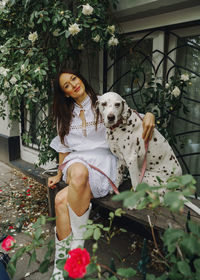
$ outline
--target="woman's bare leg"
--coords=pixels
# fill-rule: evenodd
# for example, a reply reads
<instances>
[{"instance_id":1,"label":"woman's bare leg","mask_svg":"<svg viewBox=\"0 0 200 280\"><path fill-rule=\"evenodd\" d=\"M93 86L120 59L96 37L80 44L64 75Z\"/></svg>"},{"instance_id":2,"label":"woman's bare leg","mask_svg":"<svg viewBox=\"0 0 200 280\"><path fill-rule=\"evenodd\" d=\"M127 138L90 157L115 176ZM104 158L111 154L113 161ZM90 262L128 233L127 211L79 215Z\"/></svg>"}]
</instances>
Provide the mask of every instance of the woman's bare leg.
<instances>
[{"instance_id":1,"label":"woman's bare leg","mask_svg":"<svg viewBox=\"0 0 200 280\"><path fill-rule=\"evenodd\" d=\"M89 183L89 175L87 167L81 163L75 163L68 168L68 185L69 183L68 200L70 206L77 215L78 216L82 216L87 210L90 204L90 201L92 197L92 195Z\"/></svg>"},{"instance_id":2,"label":"woman's bare leg","mask_svg":"<svg viewBox=\"0 0 200 280\"><path fill-rule=\"evenodd\" d=\"M70 224L69 213L67 205L68 203L68 186L66 187L60 191L58 193L55 198L55 204L56 222L56 229L58 240L62 240L69 236L71 232L71 228Z\"/></svg>"},{"instance_id":3,"label":"woman's bare leg","mask_svg":"<svg viewBox=\"0 0 200 280\"><path fill-rule=\"evenodd\" d=\"M57 219L56 220L56 228L58 239L61 240L65 239L71 232L71 228L68 208L67 205L69 203L74 212L79 216L82 216L87 210L89 206L92 195L91 192L88 179L88 171L86 167L81 163L73 163L68 169L67 178L68 178L67 182L68 186L62 190L56 195L55 202L55 210Z\"/></svg>"}]
</instances>

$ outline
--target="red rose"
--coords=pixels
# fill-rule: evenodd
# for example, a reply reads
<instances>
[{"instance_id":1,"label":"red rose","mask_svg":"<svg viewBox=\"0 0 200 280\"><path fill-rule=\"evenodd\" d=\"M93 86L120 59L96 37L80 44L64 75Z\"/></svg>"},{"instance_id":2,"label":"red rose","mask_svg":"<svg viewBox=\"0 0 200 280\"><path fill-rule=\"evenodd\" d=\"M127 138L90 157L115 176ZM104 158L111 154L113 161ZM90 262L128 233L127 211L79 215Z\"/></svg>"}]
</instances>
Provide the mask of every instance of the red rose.
<instances>
[{"instance_id":1,"label":"red rose","mask_svg":"<svg viewBox=\"0 0 200 280\"><path fill-rule=\"evenodd\" d=\"M64 268L64 270L68 271L70 277L75 279L84 277L84 276L86 273L86 267L90 262L90 256L86 249L77 248L70 251L69 252L70 257L67 259Z\"/></svg>"},{"instance_id":2,"label":"red rose","mask_svg":"<svg viewBox=\"0 0 200 280\"><path fill-rule=\"evenodd\" d=\"M24 180L25 180L28 178L26 177L21 178Z\"/></svg>"},{"instance_id":3,"label":"red rose","mask_svg":"<svg viewBox=\"0 0 200 280\"><path fill-rule=\"evenodd\" d=\"M27 189L26 192L28 193L32 190L29 189Z\"/></svg>"},{"instance_id":4,"label":"red rose","mask_svg":"<svg viewBox=\"0 0 200 280\"><path fill-rule=\"evenodd\" d=\"M15 240L12 236L7 236L3 241L1 247L2 245L2 249L6 250L4 251L9 251L13 246L16 241Z\"/></svg>"}]
</instances>

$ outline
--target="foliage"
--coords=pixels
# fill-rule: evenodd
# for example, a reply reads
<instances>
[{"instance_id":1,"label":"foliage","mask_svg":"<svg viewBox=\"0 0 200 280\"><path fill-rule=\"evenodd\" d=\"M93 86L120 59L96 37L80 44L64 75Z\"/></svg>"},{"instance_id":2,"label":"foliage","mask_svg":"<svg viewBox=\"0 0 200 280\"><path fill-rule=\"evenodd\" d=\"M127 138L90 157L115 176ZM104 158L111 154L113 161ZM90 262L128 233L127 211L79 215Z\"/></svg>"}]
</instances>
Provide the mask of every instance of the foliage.
<instances>
[{"instance_id":1,"label":"foliage","mask_svg":"<svg viewBox=\"0 0 200 280\"><path fill-rule=\"evenodd\" d=\"M187 88L192 85L192 79L195 77L190 75L190 76L186 73L175 73L175 75L171 76L167 82L162 79L153 75L151 78L147 78L146 82L140 90L141 103L139 106L139 111L143 112L148 111L152 112L156 118L156 124L158 129L165 138L169 141L174 140L173 137L170 124L171 124L171 114L177 114L179 110L183 110L183 113L187 114L189 111L186 105L182 102L182 98L184 95L187 96ZM133 76L134 83L139 84L140 73L145 71L142 67L136 67L135 64L131 68L131 72Z\"/></svg>"},{"instance_id":2,"label":"foliage","mask_svg":"<svg viewBox=\"0 0 200 280\"><path fill-rule=\"evenodd\" d=\"M159 177L157 177L158 183L161 185L157 186L150 186L146 183L142 183L137 186L135 192L131 191L125 191L116 196L112 198L116 201L123 200L123 204L125 207L129 207L133 208L142 209L146 208L153 209L159 206L167 207L172 211L182 211L183 209L185 198L189 196L194 194L196 190L195 186L196 182L192 175L187 174L182 176L173 176L169 178L166 184L163 184Z\"/></svg>"},{"instance_id":3,"label":"foliage","mask_svg":"<svg viewBox=\"0 0 200 280\"><path fill-rule=\"evenodd\" d=\"M200 226L196 223L188 219L186 231L179 229L168 228L164 233L162 237L165 255L158 251L161 262L166 264L166 271L159 278L154 275L147 275L146 280L176 280L180 279L189 280L195 280L199 279L200 267ZM115 201L122 200L125 207L133 207L138 209L149 208L151 209L160 206L164 206L169 208L173 212L177 211L182 212L184 204L184 197L188 197L194 193L196 189L195 186L196 182L191 175L187 174L179 177L171 177L165 186L160 182L160 187L152 187L145 183L142 183L138 185L135 192L127 191L113 197ZM162 191L166 189L166 192Z\"/></svg>"},{"instance_id":4,"label":"foliage","mask_svg":"<svg viewBox=\"0 0 200 280\"><path fill-rule=\"evenodd\" d=\"M163 243L163 250L158 249L155 242L155 252L158 256L158 261L166 266L166 271L159 277L152 275L146 275L146 280L165 280L169 279L198 280L200 269L200 226L189 219L185 230L169 228L165 231L162 237ZM139 209L145 208L150 209L160 206L164 206L170 209L172 212L177 211L181 212L183 207L183 197L189 196L195 192L195 179L190 175L185 175L178 177L171 177L165 185L160 182L160 186L156 188L143 183L138 185L136 191L126 191L113 197L113 200L123 200L126 207L135 207ZM109 244L111 240L116 233L113 223L115 217L119 217L123 216L124 212L120 207L113 212L109 213L108 226L88 220L84 234L84 239L93 239L94 241L90 258L90 263L87 267L87 273L83 278L88 280L95 279L103 279L102 268L107 270L111 276L106 277L107 280L128 279L137 274L137 271L131 268L115 268L115 266L110 267L106 264L99 263L97 255L98 243L102 237ZM41 216L33 226L35 232L27 233L31 238L31 241L25 246L19 249L11 259L9 266L9 272L12 278L16 270L16 263L23 254L28 253L30 257L29 264L32 262L37 262L36 248L46 248L47 250L43 260L39 265L38 271L45 273L48 269L51 256L54 251L54 240L47 242L43 234L42 227L51 219ZM146 273L145 264L141 262L137 266L144 277ZM58 260L57 267L64 267L66 260ZM157 194L161 189L163 193L163 187L168 191L162 196ZM148 255L143 251L146 263L148 262ZM65 279L68 279L68 274L65 270L64 275ZM123 232L125 229L118 229ZM62 250L67 250L63 246Z\"/></svg>"},{"instance_id":5,"label":"foliage","mask_svg":"<svg viewBox=\"0 0 200 280\"><path fill-rule=\"evenodd\" d=\"M50 111L53 97L52 92L52 81L59 69L64 66L80 70L81 64L89 48L95 51L106 48L111 55L119 43L119 35L116 27L113 23L111 12L112 7L116 8L117 0L108 1L106 0L89 0L63 1L47 0L43 1L19 0L3 0L0 9L0 93L2 96L0 104L0 116L4 119L6 114L5 107L6 102L9 106L9 117L11 121L16 120L21 121L22 118L35 120L37 111L43 110L43 116L36 116L42 124L41 127L36 127L37 135L30 136L30 134L23 135L23 141L28 144L34 140L40 149L40 154L39 163L42 164L56 156L49 148L49 142L55 135L55 129L52 134L52 123ZM39 137L39 139L31 139L34 137ZM23 114L20 112L24 110Z\"/></svg>"}]
</instances>

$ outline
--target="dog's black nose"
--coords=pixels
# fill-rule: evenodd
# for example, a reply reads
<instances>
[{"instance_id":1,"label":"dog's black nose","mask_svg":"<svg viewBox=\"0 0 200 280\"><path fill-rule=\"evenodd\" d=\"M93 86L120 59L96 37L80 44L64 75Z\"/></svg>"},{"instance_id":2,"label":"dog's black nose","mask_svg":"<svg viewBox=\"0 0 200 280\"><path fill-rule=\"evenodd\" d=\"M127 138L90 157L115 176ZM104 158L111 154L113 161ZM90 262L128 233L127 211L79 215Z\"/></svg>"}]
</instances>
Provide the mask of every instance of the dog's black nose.
<instances>
[{"instance_id":1,"label":"dog's black nose","mask_svg":"<svg viewBox=\"0 0 200 280\"><path fill-rule=\"evenodd\" d=\"M115 119L115 115L111 114L110 113L107 117L109 121L114 121Z\"/></svg>"}]
</instances>

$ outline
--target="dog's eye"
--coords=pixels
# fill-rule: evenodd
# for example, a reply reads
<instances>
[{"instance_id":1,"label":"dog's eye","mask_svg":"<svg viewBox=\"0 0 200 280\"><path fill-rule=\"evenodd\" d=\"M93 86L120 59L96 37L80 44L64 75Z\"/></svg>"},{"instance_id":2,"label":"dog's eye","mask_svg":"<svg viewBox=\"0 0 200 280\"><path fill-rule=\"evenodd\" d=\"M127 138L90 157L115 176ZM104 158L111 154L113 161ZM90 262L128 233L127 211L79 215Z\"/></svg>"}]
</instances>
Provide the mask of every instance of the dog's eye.
<instances>
[{"instance_id":1,"label":"dog's eye","mask_svg":"<svg viewBox=\"0 0 200 280\"><path fill-rule=\"evenodd\" d=\"M107 104L107 102L104 102L101 104L104 108Z\"/></svg>"},{"instance_id":2,"label":"dog's eye","mask_svg":"<svg viewBox=\"0 0 200 280\"><path fill-rule=\"evenodd\" d=\"M115 107L119 108L120 107L120 103L115 103Z\"/></svg>"}]
</instances>

